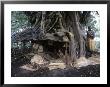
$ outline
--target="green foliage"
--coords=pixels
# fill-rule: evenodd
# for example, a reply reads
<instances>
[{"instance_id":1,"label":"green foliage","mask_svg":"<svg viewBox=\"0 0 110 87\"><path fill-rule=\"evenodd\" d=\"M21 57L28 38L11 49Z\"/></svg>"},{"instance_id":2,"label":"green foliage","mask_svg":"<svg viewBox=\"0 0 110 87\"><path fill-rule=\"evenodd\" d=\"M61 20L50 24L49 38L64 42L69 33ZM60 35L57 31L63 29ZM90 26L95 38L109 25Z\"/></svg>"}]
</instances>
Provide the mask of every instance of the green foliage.
<instances>
[{"instance_id":1,"label":"green foliage","mask_svg":"<svg viewBox=\"0 0 110 87\"><path fill-rule=\"evenodd\" d=\"M90 15L86 18L86 24L85 25L89 27L95 31L95 33L99 32L100 30L100 26L99 15L97 11L91 11Z\"/></svg>"},{"instance_id":2,"label":"green foliage","mask_svg":"<svg viewBox=\"0 0 110 87\"><path fill-rule=\"evenodd\" d=\"M12 33L15 32L19 32L20 30L21 28L21 30L26 27L30 27L31 25L28 20L28 17L22 12L24 11L12 11L11 14L11 29Z\"/></svg>"}]
</instances>

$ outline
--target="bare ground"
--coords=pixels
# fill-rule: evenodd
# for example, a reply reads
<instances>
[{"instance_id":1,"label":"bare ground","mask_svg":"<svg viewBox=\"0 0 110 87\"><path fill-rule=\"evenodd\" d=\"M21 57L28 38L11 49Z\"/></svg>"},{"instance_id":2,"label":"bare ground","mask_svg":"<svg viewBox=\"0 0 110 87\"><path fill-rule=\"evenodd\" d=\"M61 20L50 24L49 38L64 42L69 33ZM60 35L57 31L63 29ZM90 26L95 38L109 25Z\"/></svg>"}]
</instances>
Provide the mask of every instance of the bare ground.
<instances>
[{"instance_id":1,"label":"bare ground","mask_svg":"<svg viewBox=\"0 0 110 87\"><path fill-rule=\"evenodd\" d=\"M12 63L11 70L11 76L14 77L99 77L100 75L100 59L98 58L94 58L92 57L87 59L83 58L79 60L78 59L75 67L66 68L64 63L63 63L60 61L59 63L55 63L55 61L50 63L48 66L37 68L33 68L31 64L27 63L28 62L30 61L25 62L27 61L24 62L24 60L20 60L14 63ZM86 66L81 66L84 65Z\"/></svg>"}]
</instances>

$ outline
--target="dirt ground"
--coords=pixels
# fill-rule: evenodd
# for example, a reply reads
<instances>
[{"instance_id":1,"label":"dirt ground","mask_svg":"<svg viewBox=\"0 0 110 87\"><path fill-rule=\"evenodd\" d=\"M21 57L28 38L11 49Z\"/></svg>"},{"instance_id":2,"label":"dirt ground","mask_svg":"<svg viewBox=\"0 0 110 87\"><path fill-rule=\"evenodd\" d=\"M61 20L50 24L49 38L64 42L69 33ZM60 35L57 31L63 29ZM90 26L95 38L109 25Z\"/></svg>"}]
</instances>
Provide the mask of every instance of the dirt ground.
<instances>
[{"instance_id":1,"label":"dirt ground","mask_svg":"<svg viewBox=\"0 0 110 87\"><path fill-rule=\"evenodd\" d=\"M24 60L26 61L23 60L23 59L12 63L11 68L11 76L14 77L99 77L100 75L100 58L98 58L92 57L87 59L83 58L78 59L74 67L72 67L66 68L65 64L62 61L58 60L51 60L51 61L48 65L44 65L44 67L37 68L35 67L33 68L31 64L30 65L29 61Z\"/></svg>"},{"instance_id":2,"label":"dirt ground","mask_svg":"<svg viewBox=\"0 0 110 87\"><path fill-rule=\"evenodd\" d=\"M17 67L13 67L12 70L12 75L10 76L15 77L99 77L100 75L100 65L99 64L97 65L91 65L84 67L83 67L79 69L75 68L61 69L56 69L50 70L47 68L43 68L35 71L31 71L23 69Z\"/></svg>"}]
</instances>

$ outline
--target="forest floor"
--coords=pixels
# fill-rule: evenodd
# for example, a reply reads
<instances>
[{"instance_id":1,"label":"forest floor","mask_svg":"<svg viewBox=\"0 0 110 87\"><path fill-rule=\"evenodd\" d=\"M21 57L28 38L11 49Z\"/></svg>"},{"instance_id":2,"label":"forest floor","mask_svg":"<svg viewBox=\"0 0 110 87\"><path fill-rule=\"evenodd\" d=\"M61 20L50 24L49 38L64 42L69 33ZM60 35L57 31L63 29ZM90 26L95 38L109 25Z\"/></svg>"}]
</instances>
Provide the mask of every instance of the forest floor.
<instances>
[{"instance_id":1,"label":"forest floor","mask_svg":"<svg viewBox=\"0 0 110 87\"><path fill-rule=\"evenodd\" d=\"M56 59L57 60L51 60L48 65L43 65L46 67L34 68L33 68L32 64L29 63L29 61L20 60L12 63L11 68L11 76L14 77L99 77L100 75L100 58L95 56L93 56L87 59L85 58L81 58L77 60L74 64L74 67L72 67L66 68L65 63L60 60Z\"/></svg>"}]
</instances>

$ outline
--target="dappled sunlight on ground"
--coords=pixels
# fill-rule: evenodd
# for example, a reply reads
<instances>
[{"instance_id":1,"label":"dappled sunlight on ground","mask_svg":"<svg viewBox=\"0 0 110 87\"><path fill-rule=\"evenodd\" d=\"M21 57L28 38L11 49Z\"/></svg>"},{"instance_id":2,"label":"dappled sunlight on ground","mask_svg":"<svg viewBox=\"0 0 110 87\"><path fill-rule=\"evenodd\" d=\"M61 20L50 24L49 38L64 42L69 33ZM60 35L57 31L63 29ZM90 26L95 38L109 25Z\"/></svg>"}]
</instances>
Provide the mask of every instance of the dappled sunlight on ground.
<instances>
[{"instance_id":1,"label":"dappled sunlight on ground","mask_svg":"<svg viewBox=\"0 0 110 87\"><path fill-rule=\"evenodd\" d=\"M17 63L11 65L13 66L11 67L12 73L12 77L28 77L26 76L31 77L95 77L100 76L100 58L96 57L92 57L88 58L82 57L76 60L76 61L72 67L67 68L65 64L62 60L58 59L52 60L54 59L50 60L51 61L47 63L46 60L45 60L40 56L36 55L34 56L33 56L30 63L25 63L24 65L21 61L21 64L17 65ZM35 64L33 64L34 61L35 62L37 63ZM38 60L36 61L36 58L40 60ZM33 62L32 61L33 59Z\"/></svg>"}]
</instances>

